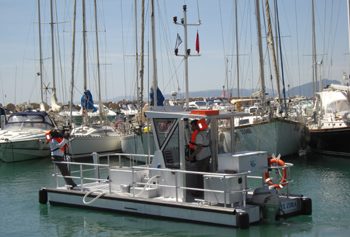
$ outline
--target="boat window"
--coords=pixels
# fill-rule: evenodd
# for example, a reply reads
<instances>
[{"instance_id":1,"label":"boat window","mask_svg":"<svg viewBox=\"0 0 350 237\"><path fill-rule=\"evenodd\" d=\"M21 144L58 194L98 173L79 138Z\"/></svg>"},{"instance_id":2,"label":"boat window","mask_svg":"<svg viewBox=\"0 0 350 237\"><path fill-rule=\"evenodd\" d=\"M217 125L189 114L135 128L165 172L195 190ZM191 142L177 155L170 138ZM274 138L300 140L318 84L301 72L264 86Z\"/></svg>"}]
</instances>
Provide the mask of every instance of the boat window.
<instances>
[{"instance_id":1,"label":"boat window","mask_svg":"<svg viewBox=\"0 0 350 237\"><path fill-rule=\"evenodd\" d=\"M180 162L179 143L179 132L178 125L176 125L176 127L170 138L164 148L162 152L163 152L163 155L166 168L179 169L180 167Z\"/></svg>"},{"instance_id":2,"label":"boat window","mask_svg":"<svg viewBox=\"0 0 350 237\"><path fill-rule=\"evenodd\" d=\"M350 105L348 101L346 100L340 100L330 103L327 107L327 113L331 113L340 112L349 111L350 109Z\"/></svg>"},{"instance_id":3,"label":"boat window","mask_svg":"<svg viewBox=\"0 0 350 237\"><path fill-rule=\"evenodd\" d=\"M164 142L169 134L169 132L174 124L175 124L176 119L168 118L166 119L154 119L155 127L158 139L159 145L161 147L162 147Z\"/></svg>"},{"instance_id":4,"label":"boat window","mask_svg":"<svg viewBox=\"0 0 350 237\"><path fill-rule=\"evenodd\" d=\"M16 116L11 116L9 119L9 123L11 122L15 123L26 122L43 122L43 118L40 116L35 115L27 116L22 116L14 115Z\"/></svg>"},{"instance_id":5,"label":"boat window","mask_svg":"<svg viewBox=\"0 0 350 237\"><path fill-rule=\"evenodd\" d=\"M54 126L54 125L51 119L47 116L45 118L45 123L50 124L48 125Z\"/></svg>"},{"instance_id":6,"label":"boat window","mask_svg":"<svg viewBox=\"0 0 350 237\"><path fill-rule=\"evenodd\" d=\"M206 106L207 105L205 101L197 101L194 103L198 106Z\"/></svg>"}]
</instances>

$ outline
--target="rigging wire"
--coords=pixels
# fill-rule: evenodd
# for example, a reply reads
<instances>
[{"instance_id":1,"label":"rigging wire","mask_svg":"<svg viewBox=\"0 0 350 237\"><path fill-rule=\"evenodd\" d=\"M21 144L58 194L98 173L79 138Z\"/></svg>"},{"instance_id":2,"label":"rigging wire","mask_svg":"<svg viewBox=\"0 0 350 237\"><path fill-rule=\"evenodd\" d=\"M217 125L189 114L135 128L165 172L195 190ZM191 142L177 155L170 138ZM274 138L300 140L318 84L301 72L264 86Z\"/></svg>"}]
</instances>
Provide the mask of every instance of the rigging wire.
<instances>
[{"instance_id":1,"label":"rigging wire","mask_svg":"<svg viewBox=\"0 0 350 237\"><path fill-rule=\"evenodd\" d=\"M218 0L219 14L221 34L222 47L223 53L223 60L225 66L226 63L226 50L224 36L223 26L222 13L221 1L219 0ZM225 77L224 85L226 85L226 83L228 79L229 78ZM225 75L227 76L226 73Z\"/></svg>"}]
</instances>

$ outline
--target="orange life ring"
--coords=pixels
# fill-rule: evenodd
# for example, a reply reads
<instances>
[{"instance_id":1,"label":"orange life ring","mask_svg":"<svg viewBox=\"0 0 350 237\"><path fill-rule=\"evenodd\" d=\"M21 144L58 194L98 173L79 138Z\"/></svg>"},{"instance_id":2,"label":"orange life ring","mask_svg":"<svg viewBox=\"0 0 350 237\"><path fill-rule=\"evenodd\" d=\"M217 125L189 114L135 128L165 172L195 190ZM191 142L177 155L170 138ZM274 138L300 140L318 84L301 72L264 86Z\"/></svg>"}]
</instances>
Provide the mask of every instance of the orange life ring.
<instances>
[{"instance_id":1,"label":"orange life ring","mask_svg":"<svg viewBox=\"0 0 350 237\"><path fill-rule=\"evenodd\" d=\"M271 187L276 189L280 189L287 185L288 184L287 179L287 168L285 167L285 163L283 160L275 158L271 158L268 161L268 165L270 166L272 165L276 165L280 167L282 167L282 175L281 179L279 183L273 183L271 178L270 177L269 171L266 171L264 174L264 179L267 184Z\"/></svg>"}]
</instances>

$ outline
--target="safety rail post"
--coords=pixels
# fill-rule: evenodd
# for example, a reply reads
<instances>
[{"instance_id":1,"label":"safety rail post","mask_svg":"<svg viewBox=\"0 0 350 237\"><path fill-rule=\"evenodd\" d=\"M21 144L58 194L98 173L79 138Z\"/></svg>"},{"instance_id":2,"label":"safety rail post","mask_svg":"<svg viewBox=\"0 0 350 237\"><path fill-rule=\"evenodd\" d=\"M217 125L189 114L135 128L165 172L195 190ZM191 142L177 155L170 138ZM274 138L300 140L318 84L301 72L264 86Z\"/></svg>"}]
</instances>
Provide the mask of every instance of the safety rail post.
<instances>
[{"instance_id":1,"label":"safety rail post","mask_svg":"<svg viewBox=\"0 0 350 237\"><path fill-rule=\"evenodd\" d=\"M95 178L98 179L99 179L100 176L99 171L99 166L95 164L100 164L99 163L99 157L98 153L94 152L92 153L93 161L94 165L95 163L94 169L95 171Z\"/></svg>"},{"instance_id":2,"label":"safety rail post","mask_svg":"<svg viewBox=\"0 0 350 237\"><path fill-rule=\"evenodd\" d=\"M177 176L178 172L175 172L175 188L176 202L178 202L178 189L179 191L178 184L178 180L177 182L178 174Z\"/></svg>"},{"instance_id":3,"label":"safety rail post","mask_svg":"<svg viewBox=\"0 0 350 237\"><path fill-rule=\"evenodd\" d=\"M83 187L83 165L81 164L79 164L80 172L80 183L82 189Z\"/></svg>"},{"instance_id":4,"label":"safety rail post","mask_svg":"<svg viewBox=\"0 0 350 237\"><path fill-rule=\"evenodd\" d=\"M54 165L54 174L56 181L56 188L57 188L59 183L58 179L57 170L56 163L57 162L53 161Z\"/></svg>"},{"instance_id":5,"label":"safety rail post","mask_svg":"<svg viewBox=\"0 0 350 237\"><path fill-rule=\"evenodd\" d=\"M119 168L122 168L121 158L121 154L119 154L118 157Z\"/></svg>"},{"instance_id":6,"label":"safety rail post","mask_svg":"<svg viewBox=\"0 0 350 237\"><path fill-rule=\"evenodd\" d=\"M226 197L226 192L227 194L226 185L227 187L226 182L226 175L223 176L224 182L224 207L227 207L226 200L227 202Z\"/></svg>"},{"instance_id":7,"label":"safety rail post","mask_svg":"<svg viewBox=\"0 0 350 237\"><path fill-rule=\"evenodd\" d=\"M135 187L136 189L135 184L135 179L134 174L135 170L134 167L131 167L132 173L132 181L133 193L133 197L135 197Z\"/></svg>"},{"instance_id":8,"label":"safety rail post","mask_svg":"<svg viewBox=\"0 0 350 237\"><path fill-rule=\"evenodd\" d=\"M244 173L242 181L243 183L242 182L243 188L243 193L242 191L243 198L242 196L243 200L243 207L246 207L246 199L248 190L247 183L247 176L249 175L245 174Z\"/></svg>"},{"instance_id":9,"label":"safety rail post","mask_svg":"<svg viewBox=\"0 0 350 237\"><path fill-rule=\"evenodd\" d=\"M286 185L287 197L289 197L289 182L290 178L288 177L291 177L291 168L290 170L291 164L290 166L287 162L285 165L286 167L287 177L286 181Z\"/></svg>"}]
</instances>

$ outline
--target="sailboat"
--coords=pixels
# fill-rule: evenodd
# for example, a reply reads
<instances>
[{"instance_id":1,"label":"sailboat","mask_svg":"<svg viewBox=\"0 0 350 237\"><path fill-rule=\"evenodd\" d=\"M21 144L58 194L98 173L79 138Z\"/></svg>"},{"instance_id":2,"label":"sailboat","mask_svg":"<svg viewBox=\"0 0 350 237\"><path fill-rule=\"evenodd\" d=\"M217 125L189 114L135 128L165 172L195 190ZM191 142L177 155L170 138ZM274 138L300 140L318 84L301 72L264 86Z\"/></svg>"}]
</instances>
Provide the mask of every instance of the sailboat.
<instances>
[{"instance_id":1,"label":"sailboat","mask_svg":"<svg viewBox=\"0 0 350 237\"><path fill-rule=\"evenodd\" d=\"M85 0L82 1L83 25L83 33L84 73L84 94L82 98L86 98L87 97L86 104L82 103L83 113L85 120L83 125L75 127L71 130L69 142L69 153L74 159L74 156L82 156L90 154L93 152L102 153L115 151L121 149L120 134L111 126L107 125L103 119L104 116L101 96L100 79L100 67L99 58L97 12L97 5L96 0L94 1L95 19L96 43L97 75L98 76L99 114L100 119L99 123L92 123L89 119L89 113L93 113L97 111L94 105L91 92L87 89L86 48L85 2Z\"/></svg>"},{"instance_id":2,"label":"sailboat","mask_svg":"<svg viewBox=\"0 0 350 237\"><path fill-rule=\"evenodd\" d=\"M315 93L315 99L312 119L308 124L309 140L309 144L311 151L328 155L346 157L350 157L350 148L348 144L350 136L350 87L347 85L340 85L332 84L321 90L322 81L320 79L320 85L319 87L321 91ZM313 54L314 76L313 80L314 84L314 91L316 88L315 82L317 81L315 42L313 42ZM347 3L348 25L348 32L350 35L350 1L348 0ZM348 80L348 75L344 74L344 79ZM313 33L313 39L315 39L314 32ZM314 8L314 2L312 2L313 6Z\"/></svg>"},{"instance_id":3,"label":"sailboat","mask_svg":"<svg viewBox=\"0 0 350 237\"><path fill-rule=\"evenodd\" d=\"M280 155L285 156L297 154L300 150L302 138L306 130L304 124L282 117L272 113L272 109L266 106L264 71L263 60L262 40L261 29L259 0L256 0L256 14L259 52L260 78L261 85L260 98L260 105L268 111L267 115L259 116L243 116L245 117L235 119L235 145L234 149L237 151L254 150L262 150L266 151L271 155ZM279 92L280 91L279 86L280 75L277 65L275 48L273 44L273 38L269 13L268 1L266 1L266 13L269 27L268 40L270 50L273 61L278 88L279 100L281 103L283 100ZM223 127L219 142L224 150L229 151L231 142L231 135L227 130L227 128Z\"/></svg>"},{"instance_id":4,"label":"sailboat","mask_svg":"<svg viewBox=\"0 0 350 237\"><path fill-rule=\"evenodd\" d=\"M127 157L134 161L141 162L146 162L145 158L140 156L130 156L127 154L146 154L148 150L151 154L155 149L154 139L153 135L151 131L143 130L141 128L144 124L145 120L142 114L146 110L147 106L143 107L143 92L144 58L144 32L145 28L144 24L145 6L145 1L142 1L141 12L141 53L140 64L141 62L140 71L136 74L140 73L140 91L137 96L138 96L138 101L140 102L138 114L133 118L137 120L136 122L137 128L132 130L127 123L123 123L122 127L123 135L121 138L121 146L123 153L125 153ZM153 77L156 77L155 41L154 20L154 3L155 2L151 1L151 6L152 14L151 12L152 34L153 72ZM137 42L137 22L135 19L136 43L136 55L138 55ZM136 12L137 6L135 0L135 18L137 18L137 14ZM138 65L138 56L135 63ZM137 65L137 70L139 70Z\"/></svg>"}]
</instances>

